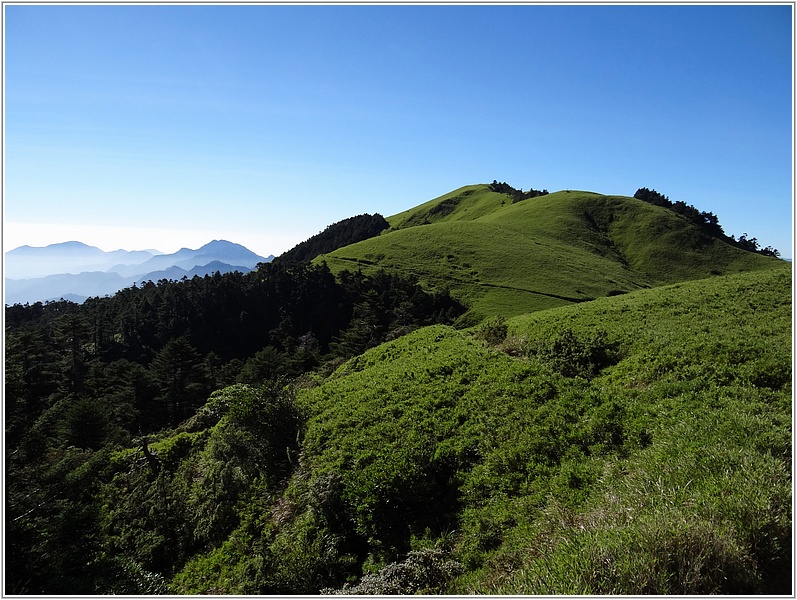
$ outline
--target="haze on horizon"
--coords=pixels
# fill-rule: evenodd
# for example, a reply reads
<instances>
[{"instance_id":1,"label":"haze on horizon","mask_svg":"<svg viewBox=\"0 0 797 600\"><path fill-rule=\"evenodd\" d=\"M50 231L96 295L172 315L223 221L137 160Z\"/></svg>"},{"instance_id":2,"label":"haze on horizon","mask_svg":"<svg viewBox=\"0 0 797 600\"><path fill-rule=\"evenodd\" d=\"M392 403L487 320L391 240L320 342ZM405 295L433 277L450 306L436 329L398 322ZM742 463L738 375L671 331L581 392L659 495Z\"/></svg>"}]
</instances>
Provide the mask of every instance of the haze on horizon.
<instances>
[{"instance_id":1,"label":"haze on horizon","mask_svg":"<svg viewBox=\"0 0 797 600\"><path fill-rule=\"evenodd\" d=\"M726 234L746 233L792 257L792 103L793 6L785 5L452 6L96 5L5 5L4 252L22 245L40 246L75 240L107 250L155 249L167 253L225 238L264 256L277 255L341 219L364 213L394 214L465 185L499 180L524 189L581 189L629 196L644 186L718 215Z\"/></svg>"},{"instance_id":2,"label":"haze on horizon","mask_svg":"<svg viewBox=\"0 0 797 600\"><path fill-rule=\"evenodd\" d=\"M301 234L272 234L267 239L244 230L232 231L214 231L210 229L184 229L105 227L73 225L68 228L70 234L75 236L71 239L63 239L63 227L56 224L30 224L6 223L3 237L4 253L22 246L45 247L54 244L77 241L107 252L118 250L148 250L166 254L174 253L182 248L196 249L216 239L220 239L239 244L264 257L274 254L273 248L277 248L279 254L299 243L294 239Z\"/></svg>"}]
</instances>

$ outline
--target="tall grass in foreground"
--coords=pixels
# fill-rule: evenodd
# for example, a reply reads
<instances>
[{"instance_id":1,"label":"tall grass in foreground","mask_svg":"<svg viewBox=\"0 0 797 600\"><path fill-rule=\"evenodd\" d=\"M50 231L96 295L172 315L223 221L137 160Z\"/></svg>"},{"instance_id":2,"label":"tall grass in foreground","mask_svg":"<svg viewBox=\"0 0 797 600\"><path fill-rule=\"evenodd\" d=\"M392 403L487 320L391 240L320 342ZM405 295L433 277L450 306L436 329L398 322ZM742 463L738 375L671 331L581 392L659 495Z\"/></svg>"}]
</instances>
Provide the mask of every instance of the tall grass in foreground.
<instances>
[{"instance_id":1,"label":"tall grass in foreground","mask_svg":"<svg viewBox=\"0 0 797 600\"><path fill-rule=\"evenodd\" d=\"M719 426L717 414L681 421L661 436L655 445L626 460L608 461L589 501L577 510L551 499L530 530L509 553L515 553L516 567L506 570L496 569L472 591L506 594L713 594L788 593L791 579L791 484L788 463L725 436L731 430L766 435L747 408L737 406L726 427Z\"/></svg>"},{"instance_id":2,"label":"tall grass in foreground","mask_svg":"<svg viewBox=\"0 0 797 600\"><path fill-rule=\"evenodd\" d=\"M584 305L515 319L508 328L512 332L504 344L518 353L540 334L567 325L582 333L600 327L619 343L626 358L590 383L648 423L645 448L607 457L584 502L574 507L551 495L545 507L515 531L477 576L467 575L460 582L459 591L507 594L714 594L791 593L791 405L789 268L678 285Z\"/></svg>"}]
</instances>

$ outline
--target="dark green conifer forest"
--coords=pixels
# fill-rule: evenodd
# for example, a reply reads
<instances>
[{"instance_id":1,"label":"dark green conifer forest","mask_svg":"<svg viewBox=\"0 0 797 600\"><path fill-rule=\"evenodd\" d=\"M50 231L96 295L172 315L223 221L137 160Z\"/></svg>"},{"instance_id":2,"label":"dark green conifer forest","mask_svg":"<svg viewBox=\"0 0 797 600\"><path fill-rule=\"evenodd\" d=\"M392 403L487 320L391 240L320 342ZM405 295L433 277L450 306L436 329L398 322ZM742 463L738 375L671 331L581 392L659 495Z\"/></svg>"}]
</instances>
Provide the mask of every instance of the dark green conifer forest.
<instances>
[{"instance_id":1,"label":"dark green conifer forest","mask_svg":"<svg viewBox=\"0 0 797 600\"><path fill-rule=\"evenodd\" d=\"M100 487L111 475L110 448L136 446L147 452L146 436L176 426L193 416L213 391L237 383L260 384L291 379L324 365L334 365L384 341L430 323L451 323L463 309L445 293L427 294L414 281L385 273L371 277L348 272L335 279L325 266L262 264L255 272L198 277L178 282L162 280L123 290L111 298L93 298L80 305L65 301L6 307L6 558L7 590L11 593L61 594L103 592L103 576L115 580L108 564L117 564L103 550ZM145 566L157 572L197 547L192 540L178 540L171 531L161 553L149 556ZM158 527L169 529L168 519Z\"/></svg>"}]
</instances>

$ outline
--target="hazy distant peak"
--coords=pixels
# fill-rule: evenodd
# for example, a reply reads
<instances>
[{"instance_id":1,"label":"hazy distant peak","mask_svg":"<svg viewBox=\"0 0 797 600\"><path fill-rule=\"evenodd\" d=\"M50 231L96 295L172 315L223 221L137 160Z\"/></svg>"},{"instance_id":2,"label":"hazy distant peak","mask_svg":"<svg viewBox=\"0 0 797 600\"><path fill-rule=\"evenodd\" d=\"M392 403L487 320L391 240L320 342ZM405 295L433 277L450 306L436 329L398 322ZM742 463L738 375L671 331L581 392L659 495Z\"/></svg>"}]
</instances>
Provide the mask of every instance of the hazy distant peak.
<instances>
[{"instance_id":1,"label":"hazy distant peak","mask_svg":"<svg viewBox=\"0 0 797 600\"><path fill-rule=\"evenodd\" d=\"M239 244L227 241L228 240L214 240L199 248L198 251L202 251L213 250L213 251L234 249L243 251L250 252L247 248Z\"/></svg>"},{"instance_id":2,"label":"hazy distant peak","mask_svg":"<svg viewBox=\"0 0 797 600\"><path fill-rule=\"evenodd\" d=\"M51 246L62 247L76 247L85 248L100 249L95 247L76 240L71 240L73 241L68 241L59 243L51 244Z\"/></svg>"},{"instance_id":3,"label":"hazy distant peak","mask_svg":"<svg viewBox=\"0 0 797 600\"><path fill-rule=\"evenodd\" d=\"M63 253L64 252L77 253L75 252L86 253L102 253L102 250L94 246L90 246L84 243L77 241L69 241L65 242L57 243L41 247L26 245L21 246L10 251L5 254L24 254L30 252L39 252L44 250Z\"/></svg>"},{"instance_id":4,"label":"hazy distant peak","mask_svg":"<svg viewBox=\"0 0 797 600\"><path fill-rule=\"evenodd\" d=\"M151 249L135 250L129 250L122 248L121 248L108 252L110 254L133 254L144 253L152 255L159 255L164 253L160 250L149 248Z\"/></svg>"}]
</instances>

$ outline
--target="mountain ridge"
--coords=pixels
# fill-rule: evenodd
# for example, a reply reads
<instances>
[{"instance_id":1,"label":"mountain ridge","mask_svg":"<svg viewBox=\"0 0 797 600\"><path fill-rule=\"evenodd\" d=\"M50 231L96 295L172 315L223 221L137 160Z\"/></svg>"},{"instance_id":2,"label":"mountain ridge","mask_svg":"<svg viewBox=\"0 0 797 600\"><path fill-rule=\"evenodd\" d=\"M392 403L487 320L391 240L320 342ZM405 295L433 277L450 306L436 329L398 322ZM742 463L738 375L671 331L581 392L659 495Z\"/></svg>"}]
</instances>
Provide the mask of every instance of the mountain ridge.
<instances>
[{"instance_id":1,"label":"mountain ridge","mask_svg":"<svg viewBox=\"0 0 797 600\"><path fill-rule=\"evenodd\" d=\"M329 226L327 230L283 254L285 259L301 249L307 260L327 263L333 273L361 269L369 273L381 269L414 276L428 288L450 288L457 298L472 307L465 320L476 321L496 314L513 315L679 281L762 268L774 260L731 245L730 239L660 205L651 204L634 197L573 190L523 192L496 182L466 185L382 220L387 228L360 234L355 243L336 233L365 214ZM222 271L245 268L251 270L275 257L261 257L240 245L224 240L213 240L197 249L183 248L171 254L118 250L109 253L80 242L66 242L42 248L23 246L6 253L7 302L58 299L62 290L46 289L36 297L16 295L19 289L45 285L37 276L72 274L95 283L101 276L87 273L116 273L127 280L159 279L175 267L182 270L172 272L180 278L196 267L219 261ZM308 244L327 235L341 239L327 241L335 250L323 249L324 254L313 253ZM61 268L74 255L82 258L83 264L72 262L69 269ZM50 266L30 268L47 254ZM68 293L82 295L71 287ZM27 283L19 283L24 272Z\"/></svg>"},{"instance_id":2,"label":"mountain ridge","mask_svg":"<svg viewBox=\"0 0 797 600\"><path fill-rule=\"evenodd\" d=\"M118 250L107 252L77 241L59 243L41 247L22 246L6 253L5 272L5 304L55 300L68 297L72 301L82 301L89 297L110 295L128 286L148 280L174 279L235 271L248 272L255 268L258 263L273 260L273 256L263 257L238 244L224 240L213 240L197 249L183 248L171 254L153 254L149 251L136 251ZM22 278L13 276L25 273L39 276ZM66 256L60 251L65 248L70 249ZM125 259L129 262L115 262Z\"/></svg>"}]
</instances>

